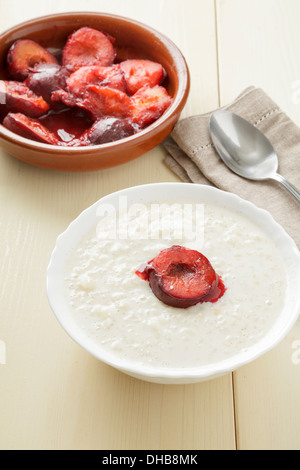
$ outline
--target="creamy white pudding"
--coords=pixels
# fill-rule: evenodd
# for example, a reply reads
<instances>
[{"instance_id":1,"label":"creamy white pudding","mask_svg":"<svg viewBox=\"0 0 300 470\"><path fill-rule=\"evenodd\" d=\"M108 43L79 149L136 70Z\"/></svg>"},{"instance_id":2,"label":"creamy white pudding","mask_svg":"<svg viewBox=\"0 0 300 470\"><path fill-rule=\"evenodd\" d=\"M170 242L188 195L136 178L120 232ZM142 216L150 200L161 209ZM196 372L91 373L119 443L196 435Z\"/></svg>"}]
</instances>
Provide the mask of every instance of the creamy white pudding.
<instances>
[{"instance_id":1,"label":"creamy white pudding","mask_svg":"<svg viewBox=\"0 0 300 470\"><path fill-rule=\"evenodd\" d=\"M167 367L195 367L223 360L248 349L262 338L274 323L284 304L287 287L287 276L281 256L269 238L254 224L238 213L205 203L203 225L190 237L191 230L185 231L180 224L182 216L182 208L174 205L169 213L155 219L150 205L141 213L131 217L120 215L116 221L113 215L105 218L105 223L95 228L85 236L70 256L65 277L66 294L75 320L91 339L106 351L128 359L137 364ZM142 263L150 261L163 249L178 244L201 252L208 258L216 272L222 277L226 288L225 294L215 303L206 302L184 309L167 306L155 297L148 283L137 276L136 271ZM188 214L184 226L189 224L188 218L194 214ZM103 229L108 237L103 237Z\"/></svg>"}]
</instances>

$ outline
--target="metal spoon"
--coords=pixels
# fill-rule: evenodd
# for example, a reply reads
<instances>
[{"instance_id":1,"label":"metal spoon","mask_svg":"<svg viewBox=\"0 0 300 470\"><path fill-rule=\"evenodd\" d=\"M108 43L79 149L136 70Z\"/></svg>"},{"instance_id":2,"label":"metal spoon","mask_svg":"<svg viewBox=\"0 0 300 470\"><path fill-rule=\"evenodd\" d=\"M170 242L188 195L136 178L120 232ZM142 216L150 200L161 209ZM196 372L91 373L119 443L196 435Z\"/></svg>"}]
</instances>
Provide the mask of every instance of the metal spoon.
<instances>
[{"instance_id":1,"label":"metal spoon","mask_svg":"<svg viewBox=\"0 0 300 470\"><path fill-rule=\"evenodd\" d=\"M239 116L226 110L218 110L211 115L209 124L211 137L214 145L221 158L224 162L232 171L245 178L253 180L264 180L268 179L275 180L280 183L300 202L300 191L289 182L282 176L277 173L278 167L278 160L277 155L270 141L254 126Z\"/></svg>"}]
</instances>

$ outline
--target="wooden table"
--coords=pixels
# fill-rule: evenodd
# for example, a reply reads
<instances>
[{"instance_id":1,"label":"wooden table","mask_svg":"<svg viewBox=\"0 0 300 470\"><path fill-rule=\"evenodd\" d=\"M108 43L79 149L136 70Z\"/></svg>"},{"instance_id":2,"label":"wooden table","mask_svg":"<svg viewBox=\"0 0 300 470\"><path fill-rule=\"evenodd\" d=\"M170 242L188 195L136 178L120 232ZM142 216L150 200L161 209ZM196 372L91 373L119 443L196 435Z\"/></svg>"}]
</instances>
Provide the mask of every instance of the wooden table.
<instances>
[{"instance_id":1,"label":"wooden table","mask_svg":"<svg viewBox=\"0 0 300 470\"><path fill-rule=\"evenodd\" d=\"M163 164L164 149L160 146L136 160L120 167L89 173L69 173L49 171L26 165L0 150L1 229L1 249L0 382L0 449L84 449L143 450L268 449L300 449L300 321L278 347L253 363L221 378L194 385L162 385L148 383L131 378L94 359L70 339L57 322L48 304L45 287L45 272L56 238L82 210L110 192L133 185L162 181L177 181L177 177ZM176 43L185 55L190 68L192 81L191 92L182 117L209 111L232 100L249 85L261 86L300 125L299 85L300 75L300 0L85 0L65 0L37 1L1 0L0 30L4 30L23 20L58 11L90 10L115 13L142 21L162 31Z\"/></svg>"}]
</instances>

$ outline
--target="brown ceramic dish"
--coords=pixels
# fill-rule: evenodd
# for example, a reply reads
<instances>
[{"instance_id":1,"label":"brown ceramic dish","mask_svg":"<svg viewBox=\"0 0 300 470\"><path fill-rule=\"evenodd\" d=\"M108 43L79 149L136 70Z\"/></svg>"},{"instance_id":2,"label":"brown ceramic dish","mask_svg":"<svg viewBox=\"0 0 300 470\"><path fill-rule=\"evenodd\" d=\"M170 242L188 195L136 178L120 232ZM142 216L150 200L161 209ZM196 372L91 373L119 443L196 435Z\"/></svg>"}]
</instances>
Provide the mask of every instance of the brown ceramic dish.
<instances>
[{"instance_id":1,"label":"brown ceramic dish","mask_svg":"<svg viewBox=\"0 0 300 470\"><path fill-rule=\"evenodd\" d=\"M168 77L166 87L169 93L173 98L173 103L160 118L148 127L137 134L115 142L94 146L65 148L41 143L21 137L0 125L0 145L7 152L13 156L28 163L41 167L58 170L73 171L84 171L105 168L121 164L138 157L161 143L171 131L178 119L187 99L189 91L189 72L185 59L174 43L160 33L145 25L136 21L126 18L108 14L88 12L74 12L45 16L25 22L14 27L0 35L0 79L7 79L6 59L7 51L14 41L23 38L30 38L50 49L61 49L70 33L82 26L89 26L106 32L116 38L115 46L118 58L122 59L131 58L147 58L161 63L167 72Z\"/></svg>"}]
</instances>

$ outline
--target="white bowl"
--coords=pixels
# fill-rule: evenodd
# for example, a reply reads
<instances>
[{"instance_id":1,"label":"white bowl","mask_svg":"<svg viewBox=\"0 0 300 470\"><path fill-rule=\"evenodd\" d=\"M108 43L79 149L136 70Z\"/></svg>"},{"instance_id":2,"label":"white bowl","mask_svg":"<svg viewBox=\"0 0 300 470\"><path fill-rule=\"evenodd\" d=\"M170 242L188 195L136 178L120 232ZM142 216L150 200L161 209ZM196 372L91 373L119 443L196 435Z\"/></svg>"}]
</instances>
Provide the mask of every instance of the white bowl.
<instances>
[{"instance_id":1,"label":"white bowl","mask_svg":"<svg viewBox=\"0 0 300 470\"><path fill-rule=\"evenodd\" d=\"M212 187L186 183L158 183L133 187L113 193L103 198L81 213L58 238L47 270L47 292L50 305L59 322L68 334L87 351L100 360L133 377L152 382L168 384L178 384L195 383L217 377L232 371L256 359L276 346L287 334L297 320L300 310L300 298L299 294L300 280L300 253L295 243L279 224L273 219L269 213L244 200L233 194L222 191ZM239 212L245 216L263 230L281 253L287 271L288 285L284 307L269 331L259 342L245 352L241 352L228 359L204 366L185 368L164 368L136 365L121 357L115 358L91 341L87 334L75 323L64 288L65 268L69 255L84 235L92 229L97 223L97 209L100 204L112 204L118 209L119 196L126 196L128 204L141 203L145 204L154 202L169 203L175 199L181 204L190 202L213 204Z\"/></svg>"}]
</instances>

